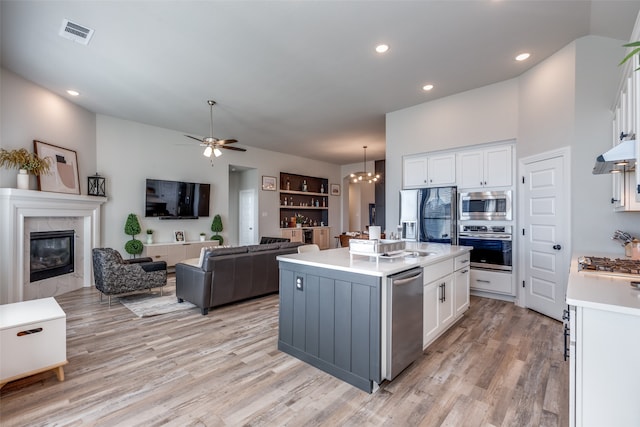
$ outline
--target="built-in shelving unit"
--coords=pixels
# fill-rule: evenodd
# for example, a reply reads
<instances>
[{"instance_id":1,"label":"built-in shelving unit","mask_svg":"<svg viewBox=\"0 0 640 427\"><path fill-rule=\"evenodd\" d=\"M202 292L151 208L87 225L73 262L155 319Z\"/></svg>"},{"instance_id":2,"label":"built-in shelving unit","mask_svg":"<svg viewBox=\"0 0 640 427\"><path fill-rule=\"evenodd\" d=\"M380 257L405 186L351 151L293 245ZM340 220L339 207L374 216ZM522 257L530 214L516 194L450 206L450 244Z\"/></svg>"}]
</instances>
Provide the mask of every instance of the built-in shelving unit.
<instances>
[{"instance_id":1,"label":"built-in shelving unit","mask_svg":"<svg viewBox=\"0 0 640 427\"><path fill-rule=\"evenodd\" d=\"M309 227L328 226L328 208L329 204L328 183L328 179L280 172L280 190L279 194L280 202L280 222L281 228L292 228L296 226L295 221L296 215L302 215L307 221L302 225Z\"/></svg>"}]
</instances>

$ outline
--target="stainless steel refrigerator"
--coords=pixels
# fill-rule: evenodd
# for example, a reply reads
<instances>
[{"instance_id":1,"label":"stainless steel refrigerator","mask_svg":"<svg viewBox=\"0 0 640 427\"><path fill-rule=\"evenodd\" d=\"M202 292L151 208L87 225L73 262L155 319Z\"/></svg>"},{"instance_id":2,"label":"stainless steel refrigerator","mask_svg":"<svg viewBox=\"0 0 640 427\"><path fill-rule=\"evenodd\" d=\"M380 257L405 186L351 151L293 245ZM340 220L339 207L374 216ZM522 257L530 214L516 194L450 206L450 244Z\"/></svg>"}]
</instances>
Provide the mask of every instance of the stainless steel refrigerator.
<instances>
[{"instance_id":1,"label":"stainless steel refrigerator","mask_svg":"<svg viewBox=\"0 0 640 427\"><path fill-rule=\"evenodd\" d=\"M400 195L400 217L403 239L424 242L446 243L456 245L458 244L457 227L457 187L441 187L412 190L401 190Z\"/></svg>"}]
</instances>

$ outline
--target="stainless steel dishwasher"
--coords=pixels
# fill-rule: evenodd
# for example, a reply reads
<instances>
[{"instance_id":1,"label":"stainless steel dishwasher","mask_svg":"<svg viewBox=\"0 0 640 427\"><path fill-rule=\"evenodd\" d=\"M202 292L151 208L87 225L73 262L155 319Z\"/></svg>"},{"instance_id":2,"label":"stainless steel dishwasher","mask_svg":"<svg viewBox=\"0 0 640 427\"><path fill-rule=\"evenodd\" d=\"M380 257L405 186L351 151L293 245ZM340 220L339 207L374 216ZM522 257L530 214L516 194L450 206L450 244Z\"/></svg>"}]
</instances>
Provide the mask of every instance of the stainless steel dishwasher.
<instances>
[{"instance_id":1,"label":"stainless steel dishwasher","mask_svg":"<svg viewBox=\"0 0 640 427\"><path fill-rule=\"evenodd\" d=\"M386 318L388 339L386 363L387 380L392 380L409 365L422 355L423 325L423 268L418 267L388 277L387 296L387 314Z\"/></svg>"}]
</instances>

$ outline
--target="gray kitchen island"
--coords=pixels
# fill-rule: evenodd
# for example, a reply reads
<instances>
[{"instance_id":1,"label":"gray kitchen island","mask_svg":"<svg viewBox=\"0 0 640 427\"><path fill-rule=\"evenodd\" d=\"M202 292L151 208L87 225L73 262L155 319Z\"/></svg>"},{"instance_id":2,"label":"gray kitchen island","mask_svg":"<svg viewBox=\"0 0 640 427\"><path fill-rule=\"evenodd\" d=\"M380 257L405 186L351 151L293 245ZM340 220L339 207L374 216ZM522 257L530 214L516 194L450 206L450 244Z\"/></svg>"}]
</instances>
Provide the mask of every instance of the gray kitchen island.
<instances>
[{"instance_id":1,"label":"gray kitchen island","mask_svg":"<svg viewBox=\"0 0 640 427\"><path fill-rule=\"evenodd\" d=\"M392 355L395 348L393 334L399 335L398 329L418 328L419 333L414 339L419 352L460 318L469 305L469 281L468 268L470 247L406 242L407 254L384 258L351 254L347 248L278 256L280 271L280 292L278 349L370 393L376 390L384 380L391 380L398 374L392 366ZM406 306L396 304L392 315L393 278L420 270L421 290L411 298L402 300ZM402 312L405 324L399 321L398 312L415 310L417 302L420 316L412 318ZM417 325L406 325L407 318L412 320Z\"/></svg>"}]
</instances>

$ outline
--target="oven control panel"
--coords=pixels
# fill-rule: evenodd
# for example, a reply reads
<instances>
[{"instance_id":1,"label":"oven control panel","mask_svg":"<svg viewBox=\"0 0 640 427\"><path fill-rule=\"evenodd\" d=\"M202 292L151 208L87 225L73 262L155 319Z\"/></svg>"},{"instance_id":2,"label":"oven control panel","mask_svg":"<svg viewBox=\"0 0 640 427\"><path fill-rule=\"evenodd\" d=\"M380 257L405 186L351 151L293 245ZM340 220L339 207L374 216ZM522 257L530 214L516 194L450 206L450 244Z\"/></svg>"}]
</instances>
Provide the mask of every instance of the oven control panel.
<instances>
[{"instance_id":1,"label":"oven control panel","mask_svg":"<svg viewBox=\"0 0 640 427\"><path fill-rule=\"evenodd\" d=\"M502 233L512 235L512 226L508 225L495 226L493 225L488 226L484 225L460 225L460 233Z\"/></svg>"}]
</instances>

